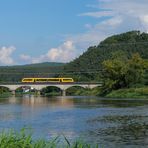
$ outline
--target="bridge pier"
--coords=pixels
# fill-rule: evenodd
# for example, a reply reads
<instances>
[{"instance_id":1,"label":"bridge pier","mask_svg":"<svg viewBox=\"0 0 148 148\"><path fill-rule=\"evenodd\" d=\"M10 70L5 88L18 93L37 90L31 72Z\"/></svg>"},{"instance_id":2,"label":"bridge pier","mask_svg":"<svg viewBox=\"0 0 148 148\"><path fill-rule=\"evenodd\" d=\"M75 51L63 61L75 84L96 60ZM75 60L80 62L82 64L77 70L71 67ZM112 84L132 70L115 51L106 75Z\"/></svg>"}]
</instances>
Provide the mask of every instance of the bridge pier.
<instances>
[{"instance_id":1,"label":"bridge pier","mask_svg":"<svg viewBox=\"0 0 148 148\"><path fill-rule=\"evenodd\" d=\"M15 95L15 90L11 90L12 95Z\"/></svg>"},{"instance_id":2,"label":"bridge pier","mask_svg":"<svg viewBox=\"0 0 148 148\"><path fill-rule=\"evenodd\" d=\"M62 96L66 96L66 90L62 90Z\"/></svg>"},{"instance_id":3,"label":"bridge pier","mask_svg":"<svg viewBox=\"0 0 148 148\"><path fill-rule=\"evenodd\" d=\"M37 95L40 96L41 94L40 90L37 90Z\"/></svg>"}]
</instances>

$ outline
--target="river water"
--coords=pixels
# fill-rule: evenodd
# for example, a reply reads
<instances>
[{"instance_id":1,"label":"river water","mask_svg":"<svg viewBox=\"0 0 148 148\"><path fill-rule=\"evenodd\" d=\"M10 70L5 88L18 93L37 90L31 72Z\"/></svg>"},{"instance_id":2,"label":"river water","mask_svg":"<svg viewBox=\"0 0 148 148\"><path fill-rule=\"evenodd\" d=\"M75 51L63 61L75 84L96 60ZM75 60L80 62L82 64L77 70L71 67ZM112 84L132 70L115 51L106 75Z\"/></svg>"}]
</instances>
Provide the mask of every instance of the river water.
<instances>
[{"instance_id":1,"label":"river water","mask_svg":"<svg viewBox=\"0 0 148 148\"><path fill-rule=\"evenodd\" d=\"M38 97L30 95L26 95L19 97L13 97L5 99L0 99L0 130L6 129L7 130L12 128L16 130L20 130L24 127L33 131L33 138L44 138L49 139L57 136L58 135L65 135L69 140L80 139L85 140L90 143L98 143L102 147L108 147L112 148L119 147L148 147L148 100L136 99L125 99L121 100L117 99L106 99L94 97L48 97Z\"/></svg>"}]
</instances>

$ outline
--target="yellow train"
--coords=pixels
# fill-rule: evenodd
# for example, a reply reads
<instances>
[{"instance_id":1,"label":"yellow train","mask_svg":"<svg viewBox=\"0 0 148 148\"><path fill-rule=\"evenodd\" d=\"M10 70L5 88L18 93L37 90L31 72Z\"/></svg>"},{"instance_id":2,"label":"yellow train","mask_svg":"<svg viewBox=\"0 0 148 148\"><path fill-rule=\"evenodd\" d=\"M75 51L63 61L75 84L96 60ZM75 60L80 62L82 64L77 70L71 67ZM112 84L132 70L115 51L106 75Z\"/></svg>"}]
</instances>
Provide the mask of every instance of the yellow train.
<instances>
[{"instance_id":1,"label":"yellow train","mask_svg":"<svg viewBox=\"0 0 148 148\"><path fill-rule=\"evenodd\" d=\"M53 82L58 82L56 83L60 82L65 83L66 82L67 83L74 82L73 78L23 78L22 81L24 83L35 83L33 82L42 83L48 82L46 83L50 82L48 83Z\"/></svg>"}]
</instances>

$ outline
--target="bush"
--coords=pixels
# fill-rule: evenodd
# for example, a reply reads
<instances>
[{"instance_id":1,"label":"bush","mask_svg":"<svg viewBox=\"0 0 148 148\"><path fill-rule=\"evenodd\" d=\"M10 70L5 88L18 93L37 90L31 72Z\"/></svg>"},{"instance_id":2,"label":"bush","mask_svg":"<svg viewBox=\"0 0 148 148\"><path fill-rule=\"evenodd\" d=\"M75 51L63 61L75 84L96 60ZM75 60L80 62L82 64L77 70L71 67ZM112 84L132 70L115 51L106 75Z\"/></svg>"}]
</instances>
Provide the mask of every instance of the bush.
<instances>
[{"instance_id":1,"label":"bush","mask_svg":"<svg viewBox=\"0 0 148 148\"><path fill-rule=\"evenodd\" d=\"M148 87L144 87L142 88L136 88L122 89L112 91L112 92L107 95L106 96L106 97L117 98L148 98Z\"/></svg>"}]
</instances>

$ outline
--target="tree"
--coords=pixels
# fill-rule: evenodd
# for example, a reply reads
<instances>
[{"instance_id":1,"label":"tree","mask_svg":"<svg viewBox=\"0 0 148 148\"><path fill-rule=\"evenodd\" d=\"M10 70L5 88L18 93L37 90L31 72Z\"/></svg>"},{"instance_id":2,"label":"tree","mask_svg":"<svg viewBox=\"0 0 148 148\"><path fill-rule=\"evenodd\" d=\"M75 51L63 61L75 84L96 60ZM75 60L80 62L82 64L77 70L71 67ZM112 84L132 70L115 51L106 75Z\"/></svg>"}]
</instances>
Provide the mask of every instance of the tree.
<instances>
[{"instance_id":1,"label":"tree","mask_svg":"<svg viewBox=\"0 0 148 148\"><path fill-rule=\"evenodd\" d=\"M129 66L126 76L126 83L128 87L129 87L136 84L141 83L144 77L145 69L147 68L146 61L142 59L138 53L136 53L132 55L131 59L128 60L128 68Z\"/></svg>"},{"instance_id":2,"label":"tree","mask_svg":"<svg viewBox=\"0 0 148 148\"><path fill-rule=\"evenodd\" d=\"M103 71L102 76L105 82L102 90L102 94L110 92L112 90L123 88L127 88L132 86L138 83L141 83L143 78L146 67L145 60L142 59L138 53L133 54L131 58L127 58L129 57L122 51L120 51L112 53L112 55L110 59L106 60L102 63L103 67Z\"/></svg>"}]
</instances>

